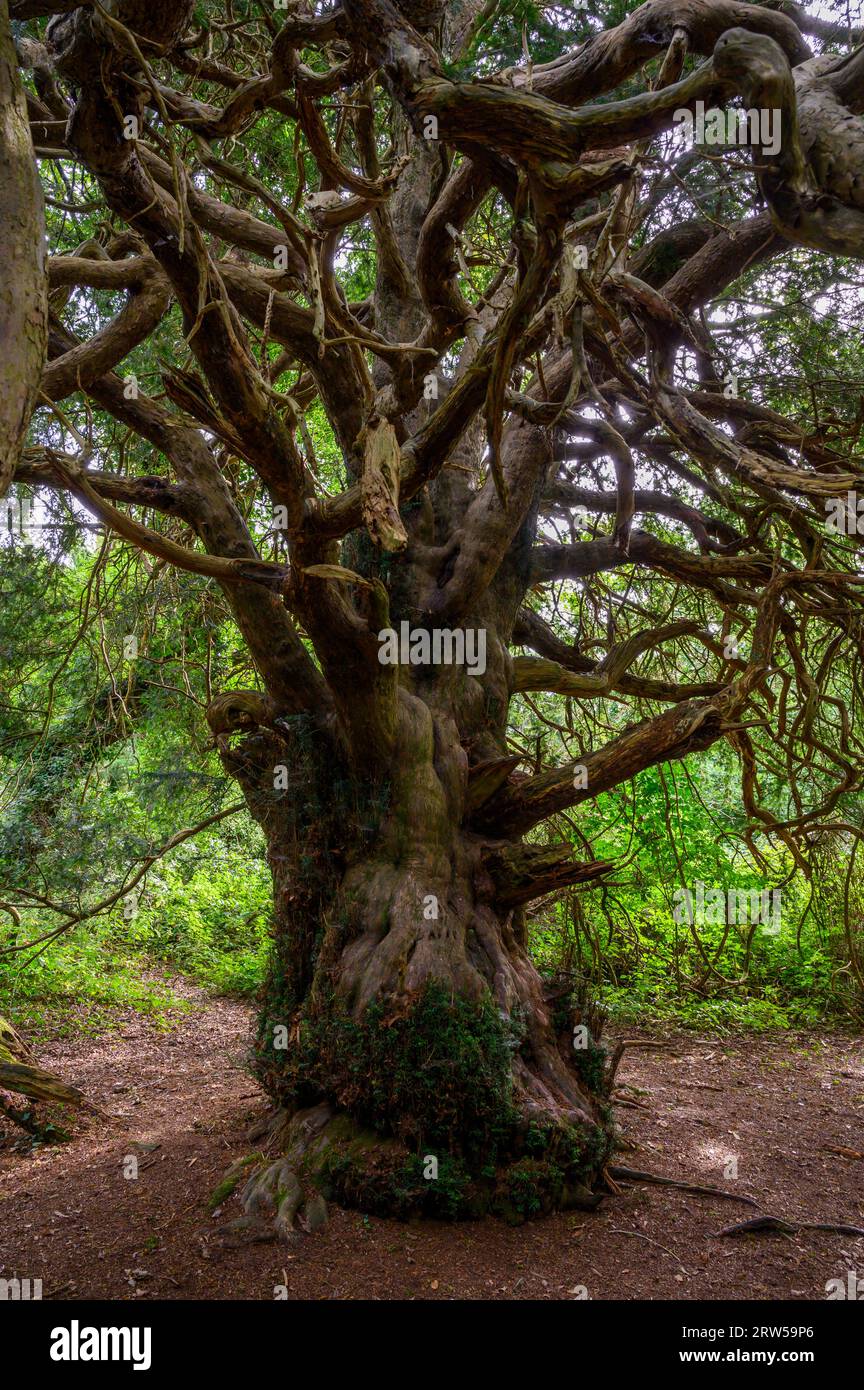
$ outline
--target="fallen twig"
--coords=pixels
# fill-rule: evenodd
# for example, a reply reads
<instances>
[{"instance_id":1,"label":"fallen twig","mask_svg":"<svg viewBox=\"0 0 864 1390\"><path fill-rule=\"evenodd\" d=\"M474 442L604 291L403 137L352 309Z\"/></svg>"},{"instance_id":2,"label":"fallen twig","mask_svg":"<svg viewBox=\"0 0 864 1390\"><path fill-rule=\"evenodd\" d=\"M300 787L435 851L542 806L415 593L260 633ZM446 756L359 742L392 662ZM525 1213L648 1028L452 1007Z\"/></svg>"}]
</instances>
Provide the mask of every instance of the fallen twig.
<instances>
[{"instance_id":1,"label":"fallen twig","mask_svg":"<svg viewBox=\"0 0 864 1390\"><path fill-rule=\"evenodd\" d=\"M611 1233L640 1238L655 1246L675 1260L681 1270L689 1277L689 1272L674 1253L674 1252L663 1246L652 1238L639 1231L616 1228L610 1228Z\"/></svg>"}]
</instances>

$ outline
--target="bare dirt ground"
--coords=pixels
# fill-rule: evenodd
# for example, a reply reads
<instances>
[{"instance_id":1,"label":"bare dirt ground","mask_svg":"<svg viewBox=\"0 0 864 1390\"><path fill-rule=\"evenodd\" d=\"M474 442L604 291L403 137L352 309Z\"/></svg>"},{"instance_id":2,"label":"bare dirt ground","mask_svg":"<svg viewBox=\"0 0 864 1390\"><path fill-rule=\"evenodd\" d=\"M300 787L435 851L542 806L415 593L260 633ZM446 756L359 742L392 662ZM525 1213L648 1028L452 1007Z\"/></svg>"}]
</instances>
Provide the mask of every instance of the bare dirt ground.
<instances>
[{"instance_id":1,"label":"bare dirt ground","mask_svg":"<svg viewBox=\"0 0 864 1390\"><path fill-rule=\"evenodd\" d=\"M276 1286L286 1286L288 1299L570 1299L587 1296L593 1299L824 1299L826 1281L864 1270L864 1238L812 1231L717 1237L717 1230L758 1214L742 1203L654 1186L631 1186L606 1199L598 1212L559 1215L511 1228L493 1220L459 1224L390 1222L334 1209L324 1228L292 1248L280 1243L225 1249L216 1228L240 1210L234 1197L214 1216L206 1205L231 1161L254 1148L245 1137L251 1120L262 1113L262 1099L243 1066L250 1022L248 1008L174 981L195 1010L168 1034L131 1012L117 1033L40 1049L40 1059L118 1118L112 1122L76 1119L72 1143L27 1153L13 1148L8 1127L0 1147L0 1277L42 1278L45 1299L274 1299ZM666 1038L664 1049L627 1049L618 1076L617 1104L624 1148L615 1161L629 1167L753 1196L761 1212L789 1219L864 1224L864 1041L853 1037L803 1033L763 1038L708 1040L681 1034ZM127 1177L130 1155L138 1159L138 1178Z\"/></svg>"}]
</instances>

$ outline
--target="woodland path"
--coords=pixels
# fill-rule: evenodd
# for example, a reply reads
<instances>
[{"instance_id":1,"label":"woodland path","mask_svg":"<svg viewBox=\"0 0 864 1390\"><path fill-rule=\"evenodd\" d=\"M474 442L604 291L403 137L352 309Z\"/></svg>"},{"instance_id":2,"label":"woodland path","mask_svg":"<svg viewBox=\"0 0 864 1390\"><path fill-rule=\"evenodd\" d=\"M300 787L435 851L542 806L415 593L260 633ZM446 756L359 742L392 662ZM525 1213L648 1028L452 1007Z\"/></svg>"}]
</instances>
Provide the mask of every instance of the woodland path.
<instances>
[{"instance_id":1,"label":"woodland path","mask_svg":"<svg viewBox=\"0 0 864 1390\"><path fill-rule=\"evenodd\" d=\"M569 1213L511 1228L492 1220L454 1225L384 1221L334 1209L325 1228L292 1247L277 1243L224 1249L216 1228L236 1212L236 1196L213 1216L206 1203L233 1159L254 1150L245 1133L262 1110L261 1098L243 1065L251 1015L246 1004L211 996L184 981L171 982L193 1009L168 1033L131 1011L114 1033L40 1048L40 1058L118 1118L114 1128L99 1120L76 1121L72 1143L35 1152L15 1151L8 1130L0 1144L0 1277L41 1277L47 1299L273 1299L275 1286L287 1284L288 1299L575 1299L581 1285L592 1299L822 1299L829 1279L864 1273L864 1239L812 1231L718 1238L713 1232L758 1213L741 1203L660 1187L630 1187L607 1199L598 1213ZM628 1050L619 1069L616 1112L628 1147L615 1162L673 1178L747 1193L772 1216L864 1224L864 1043L860 1038L811 1032L717 1040L676 1033L662 1050ZM124 1157L133 1153L140 1161L137 1181L123 1178Z\"/></svg>"}]
</instances>

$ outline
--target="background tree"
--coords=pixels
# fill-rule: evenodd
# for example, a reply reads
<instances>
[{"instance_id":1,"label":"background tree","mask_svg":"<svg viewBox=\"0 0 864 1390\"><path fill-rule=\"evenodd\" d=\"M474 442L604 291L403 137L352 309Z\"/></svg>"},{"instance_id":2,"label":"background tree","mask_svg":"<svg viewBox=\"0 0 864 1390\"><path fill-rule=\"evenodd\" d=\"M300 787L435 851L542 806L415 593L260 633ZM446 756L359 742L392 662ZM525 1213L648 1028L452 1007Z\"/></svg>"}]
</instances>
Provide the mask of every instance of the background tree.
<instances>
[{"instance_id":1,"label":"background tree","mask_svg":"<svg viewBox=\"0 0 864 1390\"><path fill-rule=\"evenodd\" d=\"M337 1197L382 1210L526 1210L591 1200L609 1155L608 1070L578 1000L542 980L527 948L526 908L555 889L613 878L618 864L575 850L565 820L642 774L727 743L741 763L741 836L766 886L790 865L806 878L828 835L858 843L861 617L854 490L861 481L859 347L840 331L857 303L856 258L862 254L858 36L806 15L720 0L661 0L599 17L513 7L347 1L331 10L130 0L84 6L12 2L33 138L51 213L49 344L32 444L15 472L48 517L97 518L105 537L88 555L97 589L106 579L106 551L140 557L129 583L142 597L168 567L196 578L202 628L162 622L157 637L178 642L221 760L264 835L273 880L274 952L261 1012L255 1065L278 1108L287 1156L251 1180L245 1203L291 1225L316 1166ZM779 113L778 145L687 144L673 138L677 112L737 101ZM243 649L216 691L205 615L232 622ZM483 636L481 666L431 661L431 641L443 632ZM528 708L547 730L549 695L567 710L558 740L518 747ZM383 633L410 631L414 661L384 663ZM110 717L140 696L131 681L103 691ZM68 746L47 708L37 748ZM91 632L104 611L89 587L79 631ZM68 908L59 931L94 907Z\"/></svg>"}]
</instances>

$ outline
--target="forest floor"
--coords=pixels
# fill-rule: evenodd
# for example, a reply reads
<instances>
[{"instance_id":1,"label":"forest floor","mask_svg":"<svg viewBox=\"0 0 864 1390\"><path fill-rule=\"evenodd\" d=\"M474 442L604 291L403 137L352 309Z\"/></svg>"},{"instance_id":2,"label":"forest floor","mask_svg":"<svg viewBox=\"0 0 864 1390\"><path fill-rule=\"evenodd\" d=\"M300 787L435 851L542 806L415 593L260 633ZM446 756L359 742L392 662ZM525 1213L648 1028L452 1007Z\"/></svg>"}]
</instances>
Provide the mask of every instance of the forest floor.
<instances>
[{"instance_id":1,"label":"forest floor","mask_svg":"<svg viewBox=\"0 0 864 1390\"><path fill-rule=\"evenodd\" d=\"M40 1059L116 1117L113 1122L75 1117L72 1142L29 1150L6 1130L0 1145L0 1277L41 1278L46 1299L274 1299L277 1286L286 1286L288 1299L574 1299L685 1299L822 1300L827 1281L864 1269L864 1238L814 1231L722 1237L719 1229L762 1213L789 1219L864 1224L864 1040L813 1032L712 1040L681 1033L663 1036L663 1047L627 1049L619 1071L616 1109L625 1146L617 1164L752 1196L760 1207L658 1186L629 1186L594 1213L567 1213L511 1228L497 1221L399 1223L334 1209L326 1225L294 1246L278 1243L225 1248L217 1228L240 1211L235 1196L215 1215L206 1206L230 1162L255 1148L245 1137L251 1121L262 1114L262 1098L243 1066L251 1022L249 1007L172 979L191 1010L168 1032L134 1011L121 1016L117 1030L99 1038L83 1037L39 1048ZM130 1154L138 1159L138 1178L124 1177ZM624 1036L647 1041L650 1035L627 1029Z\"/></svg>"}]
</instances>

